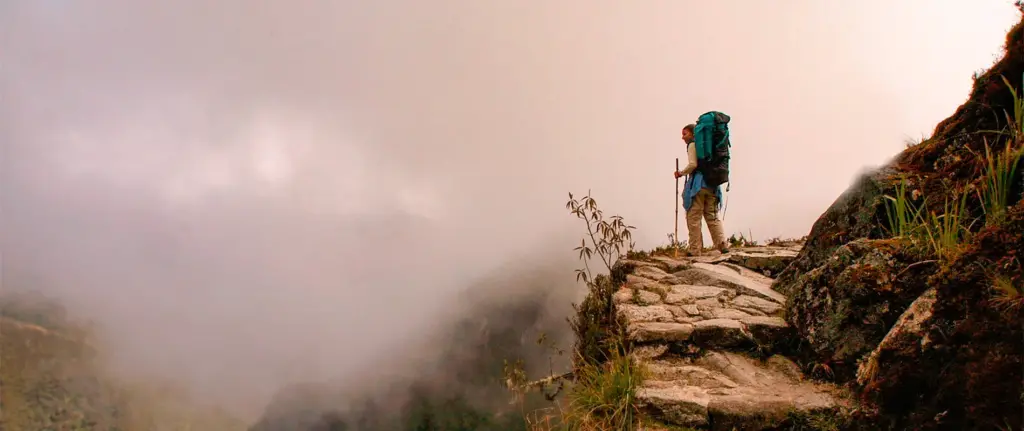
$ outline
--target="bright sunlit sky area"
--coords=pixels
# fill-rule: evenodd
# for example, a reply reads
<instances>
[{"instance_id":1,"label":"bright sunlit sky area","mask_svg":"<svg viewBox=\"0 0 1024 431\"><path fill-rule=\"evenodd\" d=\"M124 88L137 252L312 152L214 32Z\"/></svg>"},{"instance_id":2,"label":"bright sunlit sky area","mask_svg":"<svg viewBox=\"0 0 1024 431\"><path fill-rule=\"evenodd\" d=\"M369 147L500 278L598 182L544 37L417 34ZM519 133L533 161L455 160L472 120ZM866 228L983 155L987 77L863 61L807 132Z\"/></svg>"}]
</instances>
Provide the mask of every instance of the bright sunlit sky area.
<instances>
[{"instance_id":1,"label":"bright sunlit sky area","mask_svg":"<svg viewBox=\"0 0 1024 431\"><path fill-rule=\"evenodd\" d=\"M219 388L237 388L260 403L297 363L314 377L348 373L385 348L442 309L470 279L522 255L571 254L583 230L564 208L568 192L593 193L603 211L623 215L641 249L666 244L674 219L674 159L686 157L678 131L705 111L720 110L732 116L732 182L724 224L727 235L742 232L755 238L800 237L862 170L885 163L911 139L926 135L966 99L975 72L991 66L1018 14L1010 0L547 1L407 0L304 2L248 0L146 2L121 0L83 1L0 1L0 136L4 285L43 289L64 299L79 312L99 320L121 355L135 365ZM326 336L346 350L317 345Z\"/></svg>"}]
</instances>

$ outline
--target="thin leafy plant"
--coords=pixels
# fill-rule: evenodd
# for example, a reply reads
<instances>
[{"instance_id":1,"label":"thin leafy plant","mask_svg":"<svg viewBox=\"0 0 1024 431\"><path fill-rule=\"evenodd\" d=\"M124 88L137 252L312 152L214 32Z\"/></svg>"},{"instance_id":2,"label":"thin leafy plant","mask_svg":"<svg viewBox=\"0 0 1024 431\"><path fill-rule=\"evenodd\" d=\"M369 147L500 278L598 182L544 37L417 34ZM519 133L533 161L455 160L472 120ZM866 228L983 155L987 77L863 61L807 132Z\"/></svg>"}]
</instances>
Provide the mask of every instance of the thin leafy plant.
<instances>
[{"instance_id":1,"label":"thin leafy plant","mask_svg":"<svg viewBox=\"0 0 1024 431\"><path fill-rule=\"evenodd\" d=\"M571 379L572 383L566 394L567 402L558 404L557 412L548 411L541 417L535 413L529 427L533 430L565 429L570 430L636 430L638 421L635 397L643 372L643 367L628 354L623 332L615 316L612 296L616 288L609 275L592 273L591 261L596 257L610 274L618 260L633 253L632 230L636 228L626 224L621 216L605 217L594 198L589 193L578 200L571 192L566 207L570 213L585 223L586 233L578 247L574 248L584 266L575 270L577 282L582 282L588 287L588 294L580 304L573 304L575 315L568 319L576 338L573 348L573 371L529 382L526 377L522 360L505 364L506 385L520 400L524 391L534 387L542 387L564 379Z\"/></svg>"},{"instance_id":2,"label":"thin leafy plant","mask_svg":"<svg viewBox=\"0 0 1024 431\"><path fill-rule=\"evenodd\" d=\"M596 200L589 193L581 199L576 199L570 191L566 208L574 215L585 222L587 231L587 236L581 239L581 245L575 248L584 264L584 268L576 269L577 279L589 284L594 278L589 266L589 262L592 258L595 252L608 271L612 272L612 267L619 258L633 249L635 245L632 241L631 230L636 228L625 224L621 216L614 215L605 220L603 216L603 211L598 208ZM587 237L592 241L587 245Z\"/></svg>"}]
</instances>

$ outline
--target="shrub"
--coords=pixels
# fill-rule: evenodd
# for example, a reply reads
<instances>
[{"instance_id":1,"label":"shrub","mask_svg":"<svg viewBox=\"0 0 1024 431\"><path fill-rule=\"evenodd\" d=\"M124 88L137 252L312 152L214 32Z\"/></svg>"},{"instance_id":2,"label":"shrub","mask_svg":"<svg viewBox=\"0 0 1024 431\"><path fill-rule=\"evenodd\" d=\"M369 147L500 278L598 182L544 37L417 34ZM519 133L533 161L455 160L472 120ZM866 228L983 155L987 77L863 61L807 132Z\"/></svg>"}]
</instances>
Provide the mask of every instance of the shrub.
<instances>
[{"instance_id":1,"label":"shrub","mask_svg":"<svg viewBox=\"0 0 1024 431\"><path fill-rule=\"evenodd\" d=\"M506 383L515 396L521 400L523 391L536 387L557 386L552 394L544 394L552 399L559 394L564 385L563 378L572 378L572 384L556 411L539 411L524 413L531 430L634 430L640 425L635 397L644 373L642 366L629 355L624 330L617 320L612 296L618 288L610 276L614 264L622 257L638 255L631 240L631 230L635 228L626 224L619 215L606 218L589 193L581 199L576 199L571 192L565 209L585 223L586 233L576 251L584 266L575 271L577 281L587 285L588 294L580 304L573 304L575 313L568 321L575 335L572 372L527 382L522 361L505 364ZM596 257L609 273L594 275L591 267L591 261Z\"/></svg>"}]
</instances>

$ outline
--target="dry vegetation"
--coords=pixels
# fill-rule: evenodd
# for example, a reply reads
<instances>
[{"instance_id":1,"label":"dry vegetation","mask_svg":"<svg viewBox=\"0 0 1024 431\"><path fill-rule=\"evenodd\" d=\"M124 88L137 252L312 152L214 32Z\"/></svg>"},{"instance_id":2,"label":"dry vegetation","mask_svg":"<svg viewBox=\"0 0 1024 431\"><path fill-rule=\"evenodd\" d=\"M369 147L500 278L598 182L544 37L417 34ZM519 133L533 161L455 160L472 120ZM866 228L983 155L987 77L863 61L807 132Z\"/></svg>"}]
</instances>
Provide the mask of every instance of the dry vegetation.
<instances>
[{"instance_id":1,"label":"dry vegetation","mask_svg":"<svg viewBox=\"0 0 1024 431\"><path fill-rule=\"evenodd\" d=\"M528 383L520 362L505 368L506 382L517 400L522 400L525 392L538 387L550 399L555 401L555 407L524 412L530 431L569 430L636 430L642 423L635 401L636 394L646 370L628 354L624 329L615 316L612 295L623 280L617 280L613 268L619 258L635 254L631 240L631 228L618 215L605 218L595 199L589 195L577 200L570 192L566 208L586 225L586 233L579 246L575 250L584 266L576 271L577 280L587 285L588 293L582 303L573 305L577 313L568 321L576 337L571 353L573 358L573 371ZM590 265L596 259L610 275L594 275Z\"/></svg>"}]
</instances>

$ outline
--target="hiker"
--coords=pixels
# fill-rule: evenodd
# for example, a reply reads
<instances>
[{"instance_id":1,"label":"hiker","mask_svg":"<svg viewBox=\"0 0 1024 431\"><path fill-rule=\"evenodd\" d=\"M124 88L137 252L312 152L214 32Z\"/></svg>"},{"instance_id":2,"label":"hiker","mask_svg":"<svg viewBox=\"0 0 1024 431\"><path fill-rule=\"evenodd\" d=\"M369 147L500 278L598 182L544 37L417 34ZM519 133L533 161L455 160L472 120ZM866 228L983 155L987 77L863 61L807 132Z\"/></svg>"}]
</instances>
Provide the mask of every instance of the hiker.
<instances>
[{"instance_id":1,"label":"hiker","mask_svg":"<svg viewBox=\"0 0 1024 431\"><path fill-rule=\"evenodd\" d=\"M721 183L728 181L728 128L720 126L729 122L728 115L716 112L710 112L701 116L697 122L703 126L697 133L704 132L700 145L707 145L700 152L695 137L696 124L688 124L682 130L682 140L687 144L687 165L674 173L675 179L687 176L682 194L689 240L686 255L699 256L703 252L702 217L707 223L714 247L724 254L729 251L727 245L722 224L718 217L718 211L722 201ZM712 136L716 137L724 152L710 142Z\"/></svg>"}]
</instances>

